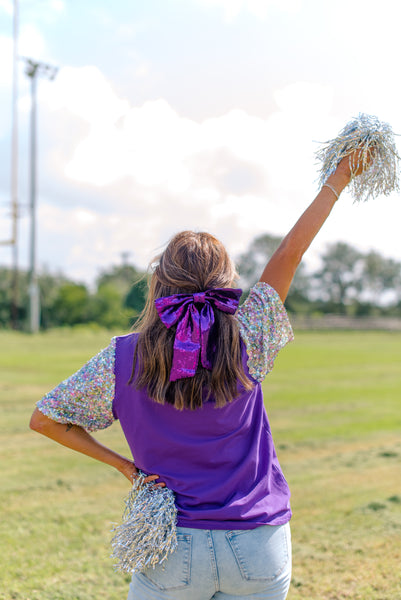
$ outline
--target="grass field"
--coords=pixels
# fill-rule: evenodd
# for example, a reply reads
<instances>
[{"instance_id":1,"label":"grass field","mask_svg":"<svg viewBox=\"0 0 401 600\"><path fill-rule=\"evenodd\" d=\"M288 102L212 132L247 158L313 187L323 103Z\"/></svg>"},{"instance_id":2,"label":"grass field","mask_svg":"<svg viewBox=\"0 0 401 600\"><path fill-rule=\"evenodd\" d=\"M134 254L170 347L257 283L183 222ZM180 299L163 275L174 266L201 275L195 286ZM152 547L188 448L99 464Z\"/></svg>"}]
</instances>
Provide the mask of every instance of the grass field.
<instances>
[{"instance_id":1,"label":"grass field","mask_svg":"<svg viewBox=\"0 0 401 600\"><path fill-rule=\"evenodd\" d=\"M292 491L293 580L288 600L401 600L401 334L376 332L340 332L308 333L296 334L296 341L283 351L265 385L266 404L280 460ZM79 330L50 332L34 336L6 332L0 333L0 451L1 455L0 600L121 600L126 598L129 577L113 571L109 543L112 523L120 520L124 497L128 493L127 481L112 469L61 447L29 430L28 423L35 401L109 342L110 333ZM98 435L103 442L124 453L127 447L116 424Z\"/></svg>"}]
</instances>

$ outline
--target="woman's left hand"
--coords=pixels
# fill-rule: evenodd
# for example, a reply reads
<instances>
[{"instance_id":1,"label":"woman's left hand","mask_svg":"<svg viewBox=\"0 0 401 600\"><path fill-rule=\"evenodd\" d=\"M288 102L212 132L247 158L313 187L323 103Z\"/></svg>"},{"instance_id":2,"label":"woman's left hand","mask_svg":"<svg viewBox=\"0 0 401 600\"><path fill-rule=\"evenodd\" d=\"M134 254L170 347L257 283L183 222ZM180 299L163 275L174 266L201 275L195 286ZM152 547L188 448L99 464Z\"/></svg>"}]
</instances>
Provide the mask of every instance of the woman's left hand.
<instances>
[{"instance_id":1,"label":"woman's left hand","mask_svg":"<svg viewBox=\"0 0 401 600\"><path fill-rule=\"evenodd\" d=\"M122 474L129 480L132 486L134 480L138 475L138 470L135 465L133 461L126 459L119 469ZM153 482L159 479L159 475L154 474L146 477L142 482L147 483ZM161 482L154 485L160 487L165 487L165 482Z\"/></svg>"},{"instance_id":2,"label":"woman's left hand","mask_svg":"<svg viewBox=\"0 0 401 600\"><path fill-rule=\"evenodd\" d=\"M132 484L134 479L135 479L138 474L138 470L135 465L134 462L127 459L124 459L124 460L121 465L118 469L130 482Z\"/></svg>"}]
</instances>

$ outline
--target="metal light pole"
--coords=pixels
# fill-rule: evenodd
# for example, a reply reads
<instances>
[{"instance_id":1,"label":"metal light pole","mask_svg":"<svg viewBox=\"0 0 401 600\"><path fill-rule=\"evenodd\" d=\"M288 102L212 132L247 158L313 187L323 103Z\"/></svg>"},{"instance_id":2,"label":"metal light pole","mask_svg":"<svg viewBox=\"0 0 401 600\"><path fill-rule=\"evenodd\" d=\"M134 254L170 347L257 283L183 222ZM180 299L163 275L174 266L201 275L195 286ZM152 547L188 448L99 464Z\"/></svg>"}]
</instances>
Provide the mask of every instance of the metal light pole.
<instances>
[{"instance_id":1,"label":"metal light pole","mask_svg":"<svg viewBox=\"0 0 401 600\"><path fill-rule=\"evenodd\" d=\"M31 80L31 110L30 133L30 209L31 225L30 248L29 292L29 329L31 333L35 333L39 330L40 322L40 298L37 273L36 256L36 206L37 172L36 162L37 152L37 77L41 75L53 80L56 75L58 69L42 62L36 62L31 59L25 59L26 63L26 74Z\"/></svg>"}]
</instances>

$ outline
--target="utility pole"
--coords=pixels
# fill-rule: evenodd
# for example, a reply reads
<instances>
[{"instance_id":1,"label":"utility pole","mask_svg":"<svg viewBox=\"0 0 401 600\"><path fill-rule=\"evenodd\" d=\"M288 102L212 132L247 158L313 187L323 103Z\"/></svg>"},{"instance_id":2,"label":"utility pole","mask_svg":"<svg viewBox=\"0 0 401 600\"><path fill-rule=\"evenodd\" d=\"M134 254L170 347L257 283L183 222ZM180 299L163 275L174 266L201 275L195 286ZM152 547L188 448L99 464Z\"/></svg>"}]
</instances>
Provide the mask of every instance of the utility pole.
<instances>
[{"instance_id":1,"label":"utility pole","mask_svg":"<svg viewBox=\"0 0 401 600\"><path fill-rule=\"evenodd\" d=\"M12 137L11 160L11 195L12 217L12 273L11 316L11 325L13 329L18 329L18 310L19 288L18 257L18 218L19 214L18 209L18 106L18 45L19 15L18 0L14 0L13 21L13 81L12 104Z\"/></svg>"},{"instance_id":2,"label":"utility pole","mask_svg":"<svg viewBox=\"0 0 401 600\"><path fill-rule=\"evenodd\" d=\"M18 328L18 262L18 113L17 109L18 93L18 35L19 21L18 0L14 0L13 5L13 53L12 82L12 125L11 148L11 215L12 219L11 234L11 239L4 241L0 241L0 245L7 245L11 246L12 257L11 280L11 303L10 318L11 326L14 330Z\"/></svg>"},{"instance_id":3,"label":"utility pole","mask_svg":"<svg viewBox=\"0 0 401 600\"><path fill-rule=\"evenodd\" d=\"M37 274L36 255L36 202L37 180L37 168L36 164L37 152L37 79L40 75L53 80L57 73L57 68L40 62L36 62L31 59L25 59L26 65L26 74L31 80L31 110L30 133L30 213L31 225L30 248L29 292L29 329L31 333L35 333L39 330L40 320L40 298Z\"/></svg>"}]
</instances>

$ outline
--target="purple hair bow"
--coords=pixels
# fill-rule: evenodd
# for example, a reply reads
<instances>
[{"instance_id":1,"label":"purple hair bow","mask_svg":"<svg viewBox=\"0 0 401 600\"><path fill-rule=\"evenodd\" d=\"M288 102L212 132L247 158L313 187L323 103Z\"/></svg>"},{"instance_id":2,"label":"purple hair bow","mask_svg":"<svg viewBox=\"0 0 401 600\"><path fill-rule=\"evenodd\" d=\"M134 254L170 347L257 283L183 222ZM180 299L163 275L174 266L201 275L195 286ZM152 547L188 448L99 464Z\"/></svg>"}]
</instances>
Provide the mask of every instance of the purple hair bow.
<instances>
[{"instance_id":1,"label":"purple hair bow","mask_svg":"<svg viewBox=\"0 0 401 600\"><path fill-rule=\"evenodd\" d=\"M217 288L193 294L177 294L156 299L155 304L161 320L168 329L177 323L174 345L173 361L170 376L170 381L194 376L198 365L200 355L202 367L212 370L212 362L209 355L214 351L210 344L209 335L214 323L214 308L233 315L237 310L242 291L241 289L225 288ZM197 303L203 305L200 312L197 307Z\"/></svg>"}]
</instances>

